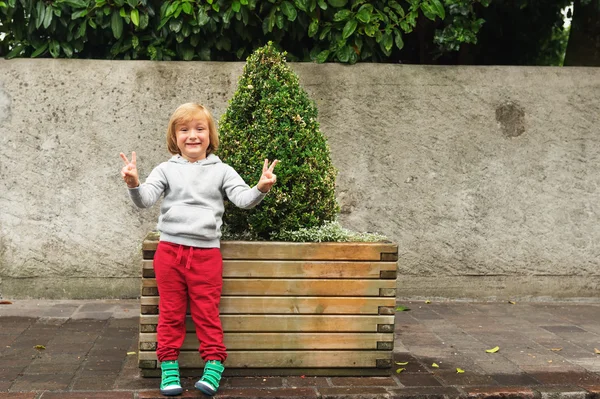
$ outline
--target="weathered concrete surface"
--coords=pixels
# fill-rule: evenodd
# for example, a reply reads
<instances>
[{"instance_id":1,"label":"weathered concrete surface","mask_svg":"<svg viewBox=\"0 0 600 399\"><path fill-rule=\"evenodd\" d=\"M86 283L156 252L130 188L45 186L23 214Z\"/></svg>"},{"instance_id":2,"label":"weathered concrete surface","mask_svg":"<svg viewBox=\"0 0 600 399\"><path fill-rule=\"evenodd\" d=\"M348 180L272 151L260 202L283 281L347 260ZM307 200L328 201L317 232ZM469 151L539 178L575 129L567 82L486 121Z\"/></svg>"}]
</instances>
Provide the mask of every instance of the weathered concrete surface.
<instances>
[{"instance_id":1,"label":"weathered concrete surface","mask_svg":"<svg viewBox=\"0 0 600 399\"><path fill-rule=\"evenodd\" d=\"M365 64L356 66L292 64L307 91L317 103L322 130L329 138L334 164L339 168L338 196L342 209L341 222L351 229L383 232L400 245L399 297L506 298L599 298L600 272L599 184L600 180L600 68L446 67ZM243 63L194 63L37 60L0 60L0 295L7 297L76 298L135 297L139 292L141 238L155 225L158 209L138 210L129 201L120 176L119 152L137 151L142 178L169 156L163 140L169 114L181 103L194 100L210 107L218 118L224 112L242 70Z\"/></svg>"}]
</instances>

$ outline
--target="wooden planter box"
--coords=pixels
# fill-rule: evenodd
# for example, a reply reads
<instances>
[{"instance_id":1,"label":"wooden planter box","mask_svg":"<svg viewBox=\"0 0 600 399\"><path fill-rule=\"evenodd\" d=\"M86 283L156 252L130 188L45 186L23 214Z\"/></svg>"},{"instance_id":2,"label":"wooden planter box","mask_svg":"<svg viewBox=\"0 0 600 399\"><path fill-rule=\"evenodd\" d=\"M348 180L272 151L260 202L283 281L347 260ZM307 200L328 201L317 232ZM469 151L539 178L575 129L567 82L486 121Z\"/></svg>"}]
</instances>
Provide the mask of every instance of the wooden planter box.
<instances>
[{"instance_id":1,"label":"wooden planter box","mask_svg":"<svg viewBox=\"0 0 600 399\"><path fill-rule=\"evenodd\" d=\"M309 243L224 241L220 244L224 261L223 272L224 283L220 310L228 356L225 375L385 375L391 372L394 334L394 312L396 292L396 273L397 245L389 243ZM158 242L156 234L150 233L143 242L143 263L139 350L139 365L143 376L160 376L160 369L156 355L156 330L158 319L158 296L152 261ZM198 344L193 323L188 315L186 337L179 359L183 375L200 375L204 364L197 351Z\"/></svg>"}]
</instances>

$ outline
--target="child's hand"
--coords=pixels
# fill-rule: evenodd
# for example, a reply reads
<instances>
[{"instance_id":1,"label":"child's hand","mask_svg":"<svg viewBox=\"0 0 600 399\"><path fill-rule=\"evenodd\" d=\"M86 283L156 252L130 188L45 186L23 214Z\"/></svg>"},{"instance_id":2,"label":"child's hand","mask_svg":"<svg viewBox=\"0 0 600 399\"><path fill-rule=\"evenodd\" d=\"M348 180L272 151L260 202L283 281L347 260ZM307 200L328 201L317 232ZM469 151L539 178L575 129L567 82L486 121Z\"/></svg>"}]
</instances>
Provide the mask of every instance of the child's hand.
<instances>
[{"instance_id":1,"label":"child's hand","mask_svg":"<svg viewBox=\"0 0 600 399\"><path fill-rule=\"evenodd\" d=\"M279 162L278 160L274 160L269 168L268 162L269 163L268 159L265 159L263 167L263 171L261 176L257 185L257 189L263 193L267 193L276 181L276 176L273 172L274 168Z\"/></svg>"},{"instance_id":2,"label":"child's hand","mask_svg":"<svg viewBox=\"0 0 600 399\"><path fill-rule=\"evenodd\" d=\"M121 173L123 179L126 183L129 188L134 188L139 186L139 181L137 169L136 164L136 153L132 151L132 157L131 162L128 160L124 153L120 153L120 157L122 158L126 165L122 168Z\"/></svg>"}]
</instances>

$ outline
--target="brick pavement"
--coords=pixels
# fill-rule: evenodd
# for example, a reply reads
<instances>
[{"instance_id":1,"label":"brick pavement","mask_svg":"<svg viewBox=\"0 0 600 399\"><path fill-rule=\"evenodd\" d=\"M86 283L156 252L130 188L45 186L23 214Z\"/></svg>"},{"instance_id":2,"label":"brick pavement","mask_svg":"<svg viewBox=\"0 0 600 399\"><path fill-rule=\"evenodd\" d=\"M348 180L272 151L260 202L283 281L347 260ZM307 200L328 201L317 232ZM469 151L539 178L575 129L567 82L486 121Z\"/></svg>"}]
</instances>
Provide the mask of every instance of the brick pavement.
<instances>
[{"instance_id":1,"label":"brick pavement","mask_svg":"<svg viewBox=\"0 0 600 399\"><path fill-rule=\"evenodd\" d=\"M387 377L226 377L217 397L222 398L492 398L572 398L600 399L600 355L595 353L595 348L600 349L600 303L496 303L399 301L412 310L397 313L396 326L395 359L405 370ZM73 301L14 300L12 304L0 306L0 399L9 398L47 399L52 398L80 399L85 398L160 398L157 379L140 377L137 368L137 357L126 353L137 352L139 301L133 300ZM194 378L183 378L183 385L186 390L181 397L204 397L193 388ZM501 349L495 353L485 352L496 345ZM36 345L43 345L46 349L35 349ZM466 372L457 374L457 367Z\"/></svg>"}]
</instances>

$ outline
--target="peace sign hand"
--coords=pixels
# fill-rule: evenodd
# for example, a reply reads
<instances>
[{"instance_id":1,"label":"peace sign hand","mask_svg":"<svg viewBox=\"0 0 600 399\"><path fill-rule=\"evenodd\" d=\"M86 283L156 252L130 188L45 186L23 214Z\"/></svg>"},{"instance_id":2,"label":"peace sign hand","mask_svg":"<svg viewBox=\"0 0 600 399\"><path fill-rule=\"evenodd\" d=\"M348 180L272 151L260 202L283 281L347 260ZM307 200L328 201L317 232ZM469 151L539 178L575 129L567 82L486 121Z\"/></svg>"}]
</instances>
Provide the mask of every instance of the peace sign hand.
<instances>
[{"instance_id":1,"label":"peace sign hand","mask_svg":"<svg viewBox=\"0 0 600 399\"><path fill-rule=\"evenodd\" d=\"M139 180L138 173L136 165L136 153L132 152L132 156L131 162L128 160L124 153L120 153L120 157L121 157L125 164L121 171L121 175L123 179L129 188L134 188L139 186Z\"/></svg>"},{"instance_id":2,"label":"peace sign hand","mask_svg":"<svg viewBox=\"0 0 600 399\"><path fill-rule=\"evenodd\" d=\"M263 193L267 193L271 188L276 181L276 176L273 172L274 168L279 162L278 160L274 160L269 168L269 163L268 159L265 159L262 174L256 187Z\"/></svg>"}]
</instances>

